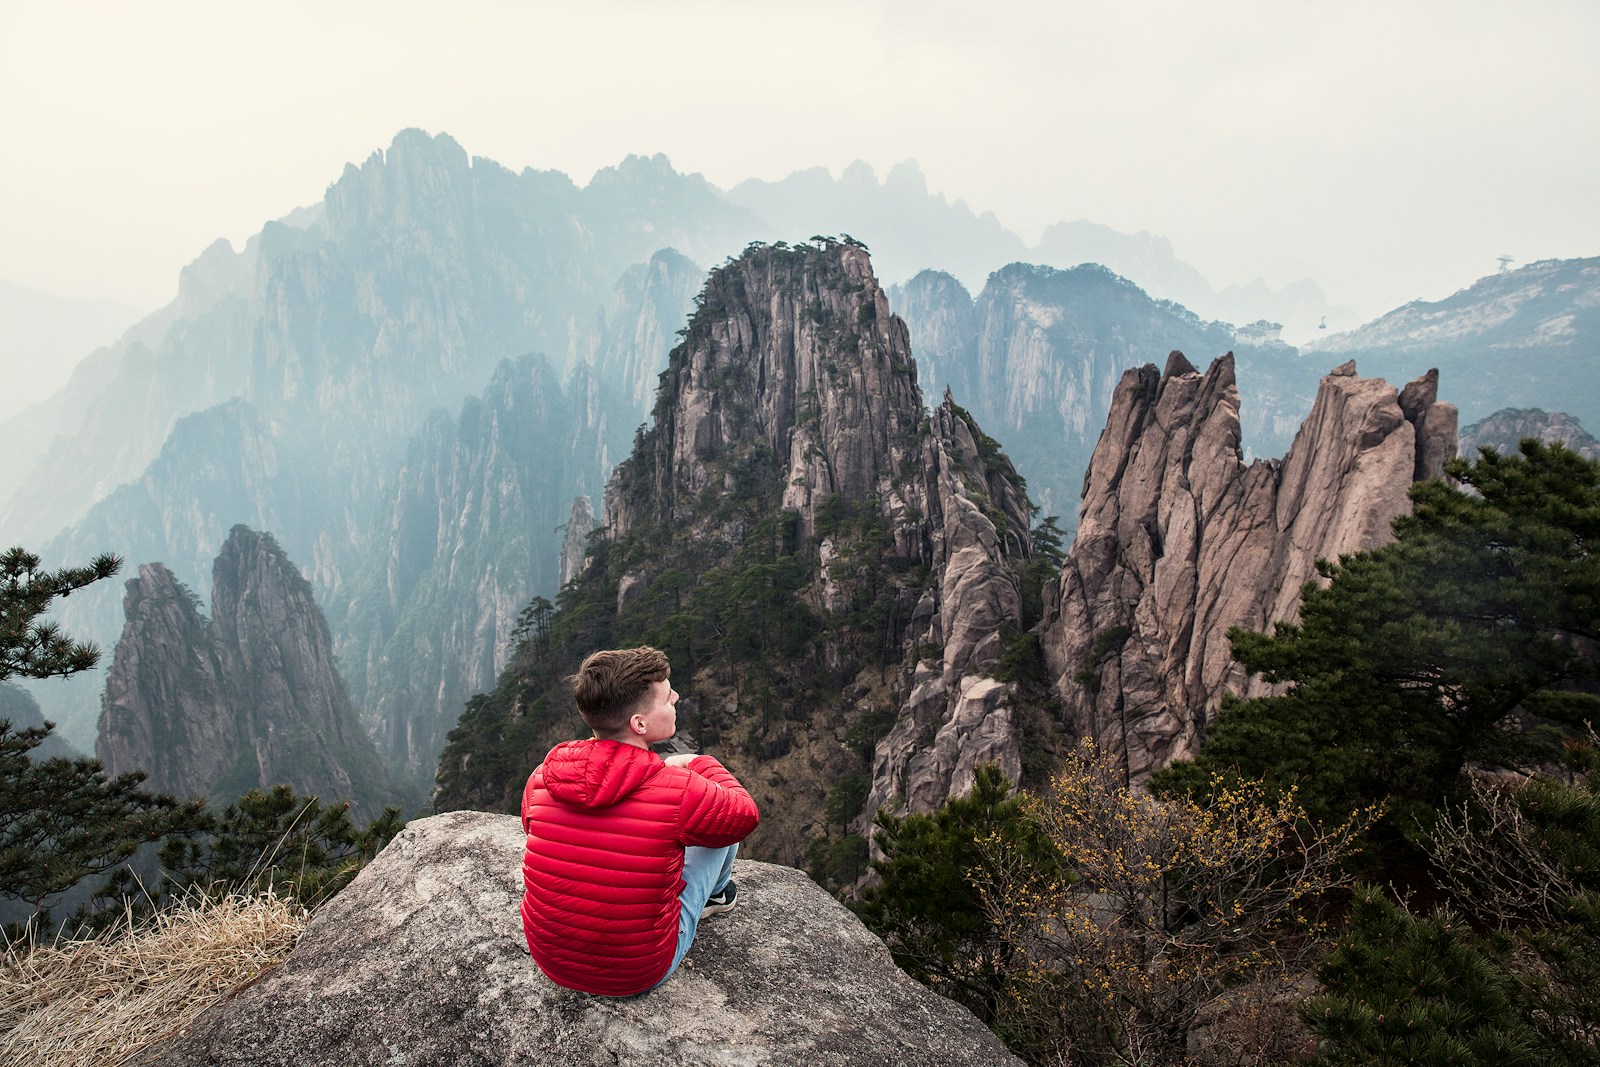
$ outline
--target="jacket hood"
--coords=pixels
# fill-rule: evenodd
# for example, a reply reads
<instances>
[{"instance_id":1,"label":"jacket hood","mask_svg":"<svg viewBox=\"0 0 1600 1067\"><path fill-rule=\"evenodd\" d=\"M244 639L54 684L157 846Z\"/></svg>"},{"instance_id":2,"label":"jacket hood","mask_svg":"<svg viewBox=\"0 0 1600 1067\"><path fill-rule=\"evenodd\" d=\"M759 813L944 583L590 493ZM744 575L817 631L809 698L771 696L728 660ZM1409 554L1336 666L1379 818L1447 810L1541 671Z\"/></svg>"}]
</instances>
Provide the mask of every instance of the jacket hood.
<instances>
[{"instance_id":1,"label":"jacket hood","mask_svg":"<svg viewBox=\"0 0 1600 1067\"><path fill-rule=\"evenodd\" d=\"M595 809L609 807L625 798L665 766L661 758L650 750L610 740L587 739L563 743L552 749L543 763L543 781L551 796L562 803L578 807Z\"/></svg>"}]
</instances>

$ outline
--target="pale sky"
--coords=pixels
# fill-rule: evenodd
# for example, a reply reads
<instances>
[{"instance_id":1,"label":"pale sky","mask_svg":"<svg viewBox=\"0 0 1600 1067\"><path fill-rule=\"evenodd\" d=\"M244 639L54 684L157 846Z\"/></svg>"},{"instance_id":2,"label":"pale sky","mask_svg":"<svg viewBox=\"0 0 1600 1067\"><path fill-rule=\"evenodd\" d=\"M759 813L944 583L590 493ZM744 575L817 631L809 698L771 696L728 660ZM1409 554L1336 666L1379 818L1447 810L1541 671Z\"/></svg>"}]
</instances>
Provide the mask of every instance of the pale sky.
<instances>
[{"instance_id":1,"label":"pale sky","mask_svg":"<svg viewBox=\"0 0 1600 1067\"><path fill-rule=\"evenodd\" d=\"M267 220L319 199L341 172L410 126L451 134L469 152L515 168L561 169L579 183L630 153L665 153L680 171L702 173L718 186L865 159L882 177L895 162L916 157L934 190L989 212L1031 242L1052 221L1085 218L1125 231L1161 234L1217 287L1262 277L1275 286L1308 276L1366 320L1414 298L1438 299L1494 270L1501 253L1519 261L1600 255L1600 4L1589 0L1223 0L1129 3L844 0L536 3L505 0L204 3L0 1L0 278L63 295L114 298L151 310L175 296L178 270L219 235L240 244Z\"/></svg>"}]
</instances>

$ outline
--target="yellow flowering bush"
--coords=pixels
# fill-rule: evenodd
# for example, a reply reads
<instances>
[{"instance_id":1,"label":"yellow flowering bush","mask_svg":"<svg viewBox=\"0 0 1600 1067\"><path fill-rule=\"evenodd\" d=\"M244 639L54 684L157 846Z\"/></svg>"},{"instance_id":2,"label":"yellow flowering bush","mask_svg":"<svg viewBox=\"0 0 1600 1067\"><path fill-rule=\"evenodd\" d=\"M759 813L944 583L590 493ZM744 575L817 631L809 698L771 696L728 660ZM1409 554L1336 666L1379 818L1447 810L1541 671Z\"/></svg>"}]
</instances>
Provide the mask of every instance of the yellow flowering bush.
<instances>
[{"instance_id":1,"label":"yellow flowering bush","mask_svg":"<svg viewBox=\"0 0 1600 1067\"><path fill-rule=\"evenodd\" d=\"M1030 815L1070 863L1070 873L1041 869L1009 851L999 838L985 842L990 857L974 873L987 914L1013 949L1007 1008L998 1025L1013 1043L1045 1061L1166 1063L1282 1061L1293 1056L1279 1027L1255 1025L1267 1009L1293 1020L1289 992L1324 948L1325 910L1349 878L1343 864L1376 811L1369 808L1328 829L1309 824L1292 791L1273 797L1260 782L1216 779L1204 800L1157 798L1124 785L1122 766L1084 740L1065 762L1045 795L1028 798Z\"/></svg>"}]
</instances>

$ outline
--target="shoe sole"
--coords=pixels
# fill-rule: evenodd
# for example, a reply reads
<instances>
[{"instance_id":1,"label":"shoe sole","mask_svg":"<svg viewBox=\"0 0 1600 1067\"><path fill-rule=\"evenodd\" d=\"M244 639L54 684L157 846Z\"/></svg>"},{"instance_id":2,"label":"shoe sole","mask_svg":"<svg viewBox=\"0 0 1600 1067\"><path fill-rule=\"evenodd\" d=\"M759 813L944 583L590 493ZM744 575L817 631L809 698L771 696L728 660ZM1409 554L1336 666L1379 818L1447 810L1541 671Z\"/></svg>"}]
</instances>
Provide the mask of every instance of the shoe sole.
<instances>
[{"instance_id":1,"label":"shoe sole","mask_svg":"<svg viewBox=\"0 0 1600 1067\"><path fill-rule=\"evenodd\" d=\"M702 919L708 916L725 912L732 910L737 904L737 897L725 903L708 904L703 908L700 916Z\"/></svg>"}]
</instances>

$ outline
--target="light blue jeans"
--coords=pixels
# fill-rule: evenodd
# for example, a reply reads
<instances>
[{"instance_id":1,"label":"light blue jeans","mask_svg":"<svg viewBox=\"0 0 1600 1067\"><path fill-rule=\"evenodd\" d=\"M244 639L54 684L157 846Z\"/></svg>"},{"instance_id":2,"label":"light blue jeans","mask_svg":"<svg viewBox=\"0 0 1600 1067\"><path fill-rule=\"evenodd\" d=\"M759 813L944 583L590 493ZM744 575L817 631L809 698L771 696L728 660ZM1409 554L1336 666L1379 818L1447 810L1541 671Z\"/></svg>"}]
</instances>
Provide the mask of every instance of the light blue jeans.
<instances>
[{"instance_id":1,"label":"light blue jeans","mask_svg":"<svg viewBox=\"0 0 1600 1067\"><path fill-rule=\"evenodd\" d=\"M687 953L697 931L701 913L709 898L725 887L729 880L738 844L720 848L686 847L682 875L685 885L679 895L680 907L678 944L670 967L657 986L674 973Z\"/></svg>"}]
</instances>

